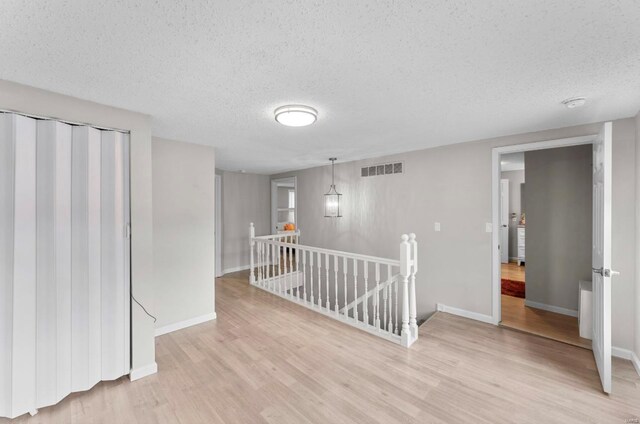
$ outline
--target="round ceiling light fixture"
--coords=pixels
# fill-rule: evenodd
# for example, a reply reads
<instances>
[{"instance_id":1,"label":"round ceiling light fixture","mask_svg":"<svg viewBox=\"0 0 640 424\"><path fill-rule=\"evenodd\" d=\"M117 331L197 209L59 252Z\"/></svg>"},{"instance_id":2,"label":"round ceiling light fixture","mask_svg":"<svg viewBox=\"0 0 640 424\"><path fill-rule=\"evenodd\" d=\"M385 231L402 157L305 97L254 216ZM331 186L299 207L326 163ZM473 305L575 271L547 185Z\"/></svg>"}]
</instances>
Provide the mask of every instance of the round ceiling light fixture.
<instances>
[{"instance_id":1,"label":"round ceiling light fixture","mask_svg":"<svg viewBox=\"0 0 640 424\"><path fill-rule=\"evenodd\" d=\"M318 113L317 110L311 107L302 105L286 105L277 108L274 112L275 118L276 121L286 126L297 127L307 126L312 124L316 121Z\"/></svg>"},{"instance_id":2,"label":"round ceiling light fixture","mask_svg":"<svg viewBox=\"0 0 640 424\"><path fill-rule=\"evenodd\" d=\"M571 109L579 107L584 106L587 100L583 97L572 97L574 98L569 98L562 101L562 104L566 106L567 108Z\"/></svg>"}]
</instances>

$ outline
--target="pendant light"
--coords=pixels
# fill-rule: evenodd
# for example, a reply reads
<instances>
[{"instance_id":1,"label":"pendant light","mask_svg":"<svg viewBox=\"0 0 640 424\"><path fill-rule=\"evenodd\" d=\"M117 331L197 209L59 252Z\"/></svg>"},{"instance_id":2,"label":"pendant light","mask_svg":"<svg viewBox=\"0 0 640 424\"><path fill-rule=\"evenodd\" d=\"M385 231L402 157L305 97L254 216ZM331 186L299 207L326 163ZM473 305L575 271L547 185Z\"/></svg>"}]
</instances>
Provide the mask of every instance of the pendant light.
<instances>
[{"instance_id":1,"label":"pendant light","mask_svg":"<svg viewBox=\"0 0 640 424\"><path fill-rule=\"evenodd\" d=\"M335 186L335 175L334 168L335 162L338 158L330 158L332 169L332 182L329 190L324 196L324 217L334 218L341 217L340 202L342 194L338 193Z\"/></svg>"}]
</instances>

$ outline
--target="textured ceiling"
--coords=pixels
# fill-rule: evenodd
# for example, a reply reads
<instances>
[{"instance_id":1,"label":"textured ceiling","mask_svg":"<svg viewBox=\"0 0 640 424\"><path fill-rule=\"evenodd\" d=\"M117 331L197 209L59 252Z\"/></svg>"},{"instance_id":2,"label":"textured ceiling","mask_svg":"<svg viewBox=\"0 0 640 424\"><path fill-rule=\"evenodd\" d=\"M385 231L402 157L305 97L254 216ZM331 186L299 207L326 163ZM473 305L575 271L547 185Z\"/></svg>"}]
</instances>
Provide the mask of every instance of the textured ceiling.
<instances>
[{"instance_id":1,"label":"textured ceiling","mask_svg":"<svg viewBox=\"0 0 640 424\"><path fill-rule=\"evenodd\" d=\"M336 155L341 161L503 135L631 116L640 110L640 1L422 1L325 1L319 0L233 1L41 1L3 0L0 18L0 78L10 80L152 115L154 135L215 146L220 168L267 173L328 163L327 158ZM304 128L286 128L273 121L273 109L285 103L305 103L319 110L318 123ZM568 110L559 103L570 96L587 96L588 102L584 108Z\"/></svg>"}]
</instances>

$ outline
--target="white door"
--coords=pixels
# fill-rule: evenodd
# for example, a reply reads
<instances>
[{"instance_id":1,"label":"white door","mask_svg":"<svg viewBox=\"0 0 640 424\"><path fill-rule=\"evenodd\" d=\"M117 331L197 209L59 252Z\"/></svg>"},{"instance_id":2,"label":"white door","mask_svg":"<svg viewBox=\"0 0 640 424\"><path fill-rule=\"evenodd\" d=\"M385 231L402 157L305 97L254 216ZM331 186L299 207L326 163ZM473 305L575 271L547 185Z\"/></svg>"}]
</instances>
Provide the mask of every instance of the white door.
<instances>
[{"instance_id":1,"label":"white door","mask_svg":"<svg viewBox=\"0 0 640 424\"><path fill-rule=\"evenodd\" d=\"M603 126L593 145L593 219L592 246L593 290L593 328L592 347L604 392L611 393L611 276L618 273L611 270L611 226L612 166L612 122L607 122Z\"/></svg>"},{"instance_id":2,"label":"white door","mask_svg":"<svg viewBox=\"0 0 640 424\"><path fill-rule=\"evenodd\" d=\"M215 241L215 276L218 277L222 275L222 177L219 175L215 175L215 229L214 233Z\"/></svg>"},{"instance_id":3,"label":"white door","mask_svg":"<svg viewBox=\"0 0 640 424\"><path fill-rule=\"evenodd\" d=\"M15 417L57 403L71 393L88 390L102 380L115 380L130 372L130 281L129 134L0 112L0 417Z\"/></svg>"},{"instance_id":4,"label":"white door","mask_svg":"<svg viewBox=\"0 0 640 424\"><path fill-rule=\"evenodd\" d=\"M509 263L509 179L501 179L500 182L500 243L501 263Z\"/></svg>"}]
</instances>

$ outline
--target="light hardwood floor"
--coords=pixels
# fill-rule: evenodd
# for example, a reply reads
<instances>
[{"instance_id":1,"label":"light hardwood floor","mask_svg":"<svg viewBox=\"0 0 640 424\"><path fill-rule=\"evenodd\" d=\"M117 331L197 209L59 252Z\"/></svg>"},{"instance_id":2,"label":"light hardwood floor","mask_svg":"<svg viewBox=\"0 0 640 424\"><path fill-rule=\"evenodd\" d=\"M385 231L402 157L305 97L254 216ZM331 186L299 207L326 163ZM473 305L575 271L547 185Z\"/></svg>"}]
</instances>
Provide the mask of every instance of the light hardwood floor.
<instances>
[{"instance_id":1,"label":"light hardwood floor","mask_svg":"<svg viewBox=\"0 0 640 424\"><path fill-rule=\"evenodd\" d=\"M502 318L501 325L507 327L537 335L584 348L591 349L591 340L579 337L578 318L525 306L524 299L503 295L502 298Z\"/></svg>"},{"instance_id":2,"label":"light hardwood floor","mask_svg":"<svg viewBox=\"0 0 640 424\"><path fill-rule=\"evenodd\" d=\"M519 266L516 263L510 262L505 264L501 264L501 278L510 280L515 281L522 281L522 282L526 281L525 276L526 278L525 265Z\"/></svg>"},{"instance_id":3,"label":"light hardwood floor","mask_svg":"<svg viewBox=\"0 0 640 424\"><path fill-rule=\"evenodd\" d=\"M420 328L420 339L408 350L320 315L248 285L246 271L219 278L216 283L217 320L156 338L159 374L131 383L126 378L100 384L89 392L71 395L57 406L43 409L34 418L22 417L14 423L402 423L621 423L640 416L640 379L629 362L614 359L613 395L602 394L591 352L554 341L442 313L437 314Z\"/></svg>"},{"instance_id":4,"label":"light hardwood floor","mask_svg":"<svg viewBox=\"0 0 640 424\"><path fill-rule=\"evenodd\" d=\"M591 349L591 340L579 337L578 318L525 306L524 299L510 296L502 295L502 326L526 332L588 349ZM518 281L525 281L525 266L518 266L515 262L501 265L502 278Z\"/></svg>"}]
</instances>

